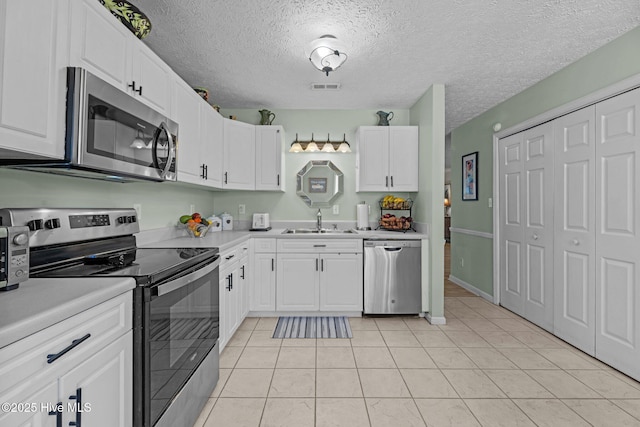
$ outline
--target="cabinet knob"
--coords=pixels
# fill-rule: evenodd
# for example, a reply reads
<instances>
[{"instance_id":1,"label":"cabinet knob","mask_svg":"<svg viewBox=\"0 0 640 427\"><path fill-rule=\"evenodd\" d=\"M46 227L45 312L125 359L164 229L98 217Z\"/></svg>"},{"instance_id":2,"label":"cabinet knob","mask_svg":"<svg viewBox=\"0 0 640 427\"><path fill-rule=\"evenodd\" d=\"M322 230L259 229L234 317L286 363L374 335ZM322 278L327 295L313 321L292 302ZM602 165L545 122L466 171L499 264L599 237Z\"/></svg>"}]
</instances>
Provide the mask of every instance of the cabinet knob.
<instances>
[{"instance_id":1,"label":"cabinet knob","mask_svg":"<svg viewBox=\"0 0 640 427\"><path fill-rule=\"evenodd\" d=\"M572 242L572 244L576 246L580 245L580 241L577 239L573 239Z\"/></svg>"},{"instance_id":2,"label":"cabinet knob","mask_svg":"<svg viewBox=\"0 0 640 427\"><path fill-rule=\"evenodd\" d=\"M533 240L538 240L539 236L537 234L533 234L533 237L532 235Z\"/></svg>"}]
</instances>

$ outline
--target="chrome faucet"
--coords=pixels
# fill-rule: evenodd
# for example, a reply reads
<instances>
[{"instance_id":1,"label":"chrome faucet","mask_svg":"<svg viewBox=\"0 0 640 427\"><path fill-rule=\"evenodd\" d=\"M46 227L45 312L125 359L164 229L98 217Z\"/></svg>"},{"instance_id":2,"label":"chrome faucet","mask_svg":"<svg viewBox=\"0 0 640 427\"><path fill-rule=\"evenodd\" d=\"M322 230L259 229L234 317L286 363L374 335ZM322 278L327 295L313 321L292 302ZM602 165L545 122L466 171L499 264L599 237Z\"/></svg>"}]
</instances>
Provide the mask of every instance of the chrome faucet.
<instances>
[{"instance_id":1,"label":"chrome faucet","mask_svg":"<svg viewBox=\"0 0 640 427\"><path fill-rule=\"evenodd\" d=\"M316 217L317 215L317 221L316 226L318 231L320 231L322 228L322 214L320 209L319 208Z\"/></svg>"}]
</instances>

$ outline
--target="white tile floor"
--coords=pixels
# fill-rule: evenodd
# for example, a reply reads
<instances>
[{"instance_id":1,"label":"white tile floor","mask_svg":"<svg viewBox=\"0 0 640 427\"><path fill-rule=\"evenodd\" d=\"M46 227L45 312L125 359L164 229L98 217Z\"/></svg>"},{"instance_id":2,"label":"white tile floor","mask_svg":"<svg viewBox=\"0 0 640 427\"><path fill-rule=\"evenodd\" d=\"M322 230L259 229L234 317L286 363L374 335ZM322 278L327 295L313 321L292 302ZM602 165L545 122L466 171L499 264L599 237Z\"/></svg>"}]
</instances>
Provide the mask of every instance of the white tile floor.
<instances>
[{"instance_id":1,"label":"white tile floor","mask_svg":"<svg viewBox=\"0 0 640 427\"><path fill-rule=\"evenodd\" d=\"M478 297L446 297L445 304L446 325L434 327L421 318L351 318L354 339L271 339L277 318L247 318L221 355L219 383L194 427L318 427L341 426L349 427L474 426L640 426L640 384L576 349L519 317Z\"/></svg>"}]
</instances>

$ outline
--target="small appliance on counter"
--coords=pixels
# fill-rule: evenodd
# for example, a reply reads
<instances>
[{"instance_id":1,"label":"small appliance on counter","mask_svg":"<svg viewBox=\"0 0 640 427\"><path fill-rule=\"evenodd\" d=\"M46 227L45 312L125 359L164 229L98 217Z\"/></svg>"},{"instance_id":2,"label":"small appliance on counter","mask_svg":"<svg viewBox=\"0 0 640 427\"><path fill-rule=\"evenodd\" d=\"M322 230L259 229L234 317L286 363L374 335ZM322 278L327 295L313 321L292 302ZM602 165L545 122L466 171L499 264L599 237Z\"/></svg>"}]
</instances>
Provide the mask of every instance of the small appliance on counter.
<instances>
[{"instance_id":1,"label":"small appliance on counter","mask_svg":"<svg viewBox=\"0 0 640 427\"><path fill-rule=\"evenodd\" d=\"M5 291L17 289L19 284L29 278L29 228L25 226L16 226L10 227L4 226L0 228L0 291Z\"/></svg>"},{"instance_id":2,"label":"small appliance on counter","mask_svg":"<svg viewBox=\"0 0 640 427\"><path fill-rule=\"evenodd\" d=\"M232 215L229 214L225 212L226 213L224 213L220 215L222 222L222 230L224 231L229 230L233 230L233 219Z\"/></svg>"},{"instance_id":3,"label":"small appliance on counter","mask_svg":"<svg viewBox=\"0 0 640 427\"><path fill-rule=\"evenodd\" d=\"M269 213L254 213L253 216L252 227L249 231L267 231L271 229L270 222Z\"/></svg>"},{"instance_id":4,"label":"small appliance on counter","mask_svg":"<svg viewBox=\"0 0 640 427\"><path fill-rule=\"evenodd\" d=\"M222 229L222 219L217 216L213 215L207 218L207 219L210 223L210 231L214 232L221 231Z\"/></svg>"},{"instance_id":5,"label":"small appliance on counter","mask_svg":"<svg viewBox=\"0 0 640 427\"><path fill-rule=\"evenodd\" d=\"M357 220L356 229L361 231L366 230L372 230L369 224L369 220L370 206L364 202L357 205Z\"/></svg>"}]
</instances>

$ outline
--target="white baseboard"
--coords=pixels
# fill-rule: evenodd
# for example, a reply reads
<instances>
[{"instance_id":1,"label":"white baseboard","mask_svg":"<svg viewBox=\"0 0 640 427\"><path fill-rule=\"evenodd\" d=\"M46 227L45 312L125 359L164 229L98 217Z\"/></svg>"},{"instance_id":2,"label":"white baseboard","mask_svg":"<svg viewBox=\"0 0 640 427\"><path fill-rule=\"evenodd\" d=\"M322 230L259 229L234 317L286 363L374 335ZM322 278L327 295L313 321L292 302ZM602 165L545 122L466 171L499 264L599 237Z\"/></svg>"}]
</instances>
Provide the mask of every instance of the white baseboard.
<instances>
[{"instance_id":1,"label":"white baseboard","mask_svg":"<svg viewBox=\"0 0 640 427\"><path fill-rule=\"evenodd\" d=\"M483 298L492 303L494 303L494 299L493 296L485 292L466 282L452 275L447 279L454 283L474 294Z\"/></svg>"},{"instance_id":2,"label":"white baseboard","mask_svg":"<svg viewBox=\"0 0 640 427\"><path fill-rule=\"evenodd\" d=\"M446 318L443 316L432 316L429 312L426 317L427 320L430 324L435 325L445 325L446 323Z\"/></svg>"}]
</instances>

